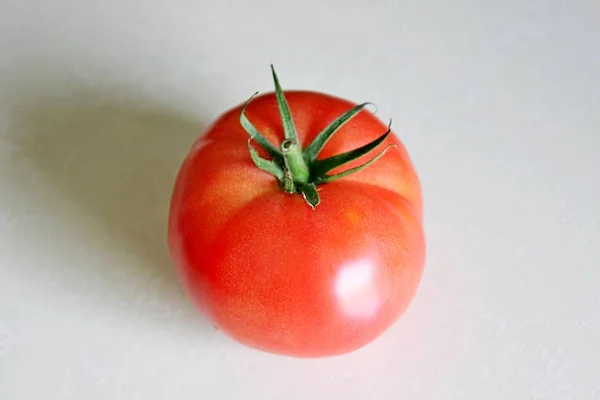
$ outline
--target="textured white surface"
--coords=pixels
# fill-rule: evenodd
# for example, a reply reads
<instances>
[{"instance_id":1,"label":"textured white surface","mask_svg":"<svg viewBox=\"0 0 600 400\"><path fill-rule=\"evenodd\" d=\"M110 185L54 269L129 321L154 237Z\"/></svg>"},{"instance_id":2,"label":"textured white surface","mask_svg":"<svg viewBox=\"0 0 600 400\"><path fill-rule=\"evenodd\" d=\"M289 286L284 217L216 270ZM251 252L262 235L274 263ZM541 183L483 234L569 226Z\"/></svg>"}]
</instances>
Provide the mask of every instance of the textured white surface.
<instances>
[{"instance_id":1,"label":"textured white surface","mask_svg":"<svg viewBox=\"0 0 600 400\"><path fill-rule=\"evenodd\" d=\"M162 1L0 0L0 399L258 399L262 400L299 399L600 399L600 4L596 1L362 1L306 1L284 6L282 1L213 2L184 0ZM165 219L173 177L192 140L213 117L258 90L271 90L268 63L275 62L284 87L324 90L356 101L371 100L378 104L380 118L394 117L396 129L410 151L424 184L428 260L420 291L406 315L376 343L348 356L318 361L275 357L244 348L224 337L198 316L184 296L171 268L165 241Z\"/></svg>"}]
</instances>

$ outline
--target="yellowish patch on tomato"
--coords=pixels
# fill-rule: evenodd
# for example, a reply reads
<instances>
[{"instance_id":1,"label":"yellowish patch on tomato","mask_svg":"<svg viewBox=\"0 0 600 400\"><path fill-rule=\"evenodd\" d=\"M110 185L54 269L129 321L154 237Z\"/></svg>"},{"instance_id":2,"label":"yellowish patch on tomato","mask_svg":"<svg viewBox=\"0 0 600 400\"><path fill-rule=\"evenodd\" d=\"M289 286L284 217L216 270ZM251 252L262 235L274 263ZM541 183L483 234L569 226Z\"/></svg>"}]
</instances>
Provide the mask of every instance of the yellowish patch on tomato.
<instances>
[{"instance_id":1,"label":"yellowish patch on tomato","mask_svg":"<svg viewBox=\"0 0 600 400\"><path fill-rule=\"evenodd\" d=\"M357 209L352 208L344 211L344 215L347 221L354 225L355 225L360 221L362 217L362 213Z\"/></svg>"}]
</instances>

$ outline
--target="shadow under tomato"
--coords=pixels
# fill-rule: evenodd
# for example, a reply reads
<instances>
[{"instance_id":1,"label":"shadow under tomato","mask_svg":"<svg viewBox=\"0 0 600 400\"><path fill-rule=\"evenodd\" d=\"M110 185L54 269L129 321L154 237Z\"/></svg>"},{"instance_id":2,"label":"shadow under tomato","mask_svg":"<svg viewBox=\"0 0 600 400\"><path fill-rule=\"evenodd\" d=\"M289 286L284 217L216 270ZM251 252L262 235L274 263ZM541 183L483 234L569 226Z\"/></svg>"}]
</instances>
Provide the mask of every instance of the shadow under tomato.
<instances>
[{"instance_id":1,"label":"shadow under tomato","mask_svg":"<svg viewBox=\"0 0 600 400\"><path fill-rule=\"evenodd\" d=\"M64 86L60 86L60 96L55 95L51 87L24 85L22 90L17 92L19 105L11 114L10 140L15 146L18 156L26 159L32 164L39 179L65 199L61 207L46 205L39 184L22 183L28 200L33 202L36 209L74 230L71 234L77 238L77 246L84 246L91 259L78 265L66 263L57 274L61 291L70 291L76 299L86 299L90 279L102 282L93 287L96 297L117 312L125 312L136 318L158 319L160 323L174 323L173 318L199 321L205 333L214 329L198 315L184 293L175 273L167 246L167 220L170 197L176 173L189 148L206 124L169 109L126 89L98 90L94 88L74 87L66 93Z\"/></svg>"}]
</instances>

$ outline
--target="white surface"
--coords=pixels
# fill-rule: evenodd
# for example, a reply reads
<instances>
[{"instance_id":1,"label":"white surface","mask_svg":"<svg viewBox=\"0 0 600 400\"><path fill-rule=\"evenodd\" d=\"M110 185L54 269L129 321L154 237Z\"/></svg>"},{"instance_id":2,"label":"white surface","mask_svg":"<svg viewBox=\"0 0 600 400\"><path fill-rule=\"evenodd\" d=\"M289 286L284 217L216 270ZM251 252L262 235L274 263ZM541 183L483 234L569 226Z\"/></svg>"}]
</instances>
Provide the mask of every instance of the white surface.
<instances>
[{"instance_id":1,"label":"white surface","mask_svg":"<svg viewBox=\"0 0 600 400\"><path fill-rule=\"evenodd\" d=\"M395 2L303 1L284 9L282 1L237 1L235 6L207 1L150 1L0 0L0 399L267 399L600 399L600 4L595 1L465 1ZM420 291L406 315L375 343L351 355L327 360L300 360L272 356L241 347L212 329L184 298L171 268L165 241L165 220L173 177L192 140L211 119L256 91L272 90L268 64L274 61L284 87L315 89L378 105L380 118L394 117L396 129L412 155L424 184L428 260Z\"/></svg>"}]
</instances>

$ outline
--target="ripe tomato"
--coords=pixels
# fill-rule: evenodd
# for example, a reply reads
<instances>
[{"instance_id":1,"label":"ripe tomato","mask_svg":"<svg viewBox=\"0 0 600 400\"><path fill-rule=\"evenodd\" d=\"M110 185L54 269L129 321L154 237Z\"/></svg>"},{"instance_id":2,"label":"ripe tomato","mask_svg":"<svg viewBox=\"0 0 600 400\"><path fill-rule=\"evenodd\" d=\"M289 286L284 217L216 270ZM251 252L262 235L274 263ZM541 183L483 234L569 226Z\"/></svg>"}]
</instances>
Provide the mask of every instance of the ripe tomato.
<instances>
[{"instance_id":1,"label":"ripe tomato","mask_svg":"<svg viewBox=\"0 0 600 400\"><path fill-rule=\"evenodd\" d=\"M241 343L269 352L304 357L319 357L346 353L365 345L379 336L401 315L413 297L422 274L425 255L420 183L403 143L392 135L382 135L389 129L363 106L323 93L304 91L282 91L273 70L276 90L221 115L193 145L179 172L172 199L169 222L169 243L174 261L187 292L201 311L220 329ZM368 158L363 145L377 141L388 149L387 153L361 169ZM332 157L362 147L362 153L350 161ZM330 137L317 147L308 145L328 128ZM348 117L340 126L330 128L340 115ZM296 158L282 156L288 148L296 149ZM356 173L327 178L357 167Z\"/></svg>"}]
</instances>

